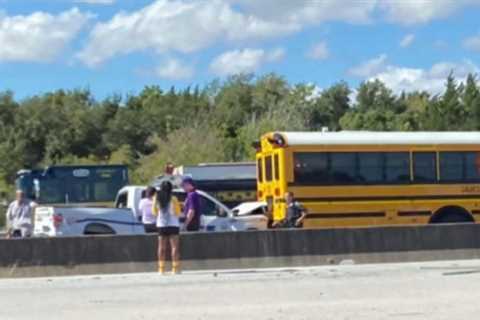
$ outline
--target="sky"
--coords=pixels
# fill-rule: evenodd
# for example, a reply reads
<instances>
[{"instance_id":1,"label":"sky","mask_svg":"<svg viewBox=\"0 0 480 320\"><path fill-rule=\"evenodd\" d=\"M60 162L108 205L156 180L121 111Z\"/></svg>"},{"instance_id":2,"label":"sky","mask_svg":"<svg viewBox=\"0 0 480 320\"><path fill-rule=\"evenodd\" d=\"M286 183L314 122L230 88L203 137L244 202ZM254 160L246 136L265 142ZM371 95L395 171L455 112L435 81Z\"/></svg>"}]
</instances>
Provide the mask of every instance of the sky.
<instances>
[{"instance_id":1,"label":"sky","mask_svg":"<svg viewBox=\"0 0 480 320\"><path fill-rule=\"evenodd\" d=\"M396 92L422 90L436 94L442 91L446 77L452 71L459 81L463 81L468 73L477 73L480 67L480 0L163 0L0 0L0 91L13 90L18 100L53 90L87 88L100 100L112 95L138 93L145 85L158 85L163 88L205 85L215 79L224 79L236 73L254 73L258 75L274 72L283 76L291 83L306 83L316 85L320 90L344 79L354 88L362 81L380 79Z\"/></svg>"}]
</instances>

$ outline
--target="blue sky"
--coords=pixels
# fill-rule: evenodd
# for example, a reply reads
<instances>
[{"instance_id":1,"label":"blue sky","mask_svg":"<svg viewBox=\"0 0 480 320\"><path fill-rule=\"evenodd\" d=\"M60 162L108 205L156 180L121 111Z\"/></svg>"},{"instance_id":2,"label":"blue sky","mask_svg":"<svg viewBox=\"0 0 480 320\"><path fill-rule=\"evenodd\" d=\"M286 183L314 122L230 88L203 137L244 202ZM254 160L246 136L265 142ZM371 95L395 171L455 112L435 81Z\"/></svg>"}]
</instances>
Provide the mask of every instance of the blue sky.
<instances>
[{"instance_id":1,"label":"blue sky","mask_svg":"<svg viewBox=\"0 0 480 320\"><path fill-rule=\"evenodd\" d=\"M480 11L480 0L380 0L364 1L344 0L169 0L0 0L0 90L13 90L20 99L47 91L59 89L90 88L97 98L101 99L116 93L125 94L137 92L146 85L157 84L164 88L206 84L213 79L226 77L238 72L253 72L260 75L272 71L286 77L292 83L305 82L324 88L343 79L353 86L364 80L379 78L396 91L426 90L435 93L441 92L446 77L451 70L461 82L468 73L477 73L480 66L480 24L478 18Z\"/></svg>"}]
</instances>

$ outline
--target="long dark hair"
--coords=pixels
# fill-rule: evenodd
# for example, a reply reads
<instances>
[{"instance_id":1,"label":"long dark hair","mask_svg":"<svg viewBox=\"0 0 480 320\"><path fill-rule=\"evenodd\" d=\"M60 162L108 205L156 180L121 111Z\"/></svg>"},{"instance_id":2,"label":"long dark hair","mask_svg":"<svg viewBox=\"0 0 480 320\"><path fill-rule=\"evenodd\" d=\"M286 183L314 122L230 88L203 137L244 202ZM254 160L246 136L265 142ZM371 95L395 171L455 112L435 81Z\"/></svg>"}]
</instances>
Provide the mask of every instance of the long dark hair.
<instances>
[{"instance_id":1,"label":"long dark hair","mask_svg":"<svg viewBox=\"0 0 480 320\"><path fill-rule=\"evenodd\" d=\"M170 204L172 197L172 191L173 187L171 182L169 181L163 181L160 186L160 188L157 194L157 200L159 205L162 210L166 210Z\"/></svg>"},{"instance_id":2,"label":"long dark hair","mask_svg":"<svg viewBox=\"0 0 480 320\"><path fill-rule=\"evenodd\" d=\"M150 186L146 188L145 195L147 198L151 198L155 195L156 191L156 189L154 187Z\"/></svg>"}]
</instances>

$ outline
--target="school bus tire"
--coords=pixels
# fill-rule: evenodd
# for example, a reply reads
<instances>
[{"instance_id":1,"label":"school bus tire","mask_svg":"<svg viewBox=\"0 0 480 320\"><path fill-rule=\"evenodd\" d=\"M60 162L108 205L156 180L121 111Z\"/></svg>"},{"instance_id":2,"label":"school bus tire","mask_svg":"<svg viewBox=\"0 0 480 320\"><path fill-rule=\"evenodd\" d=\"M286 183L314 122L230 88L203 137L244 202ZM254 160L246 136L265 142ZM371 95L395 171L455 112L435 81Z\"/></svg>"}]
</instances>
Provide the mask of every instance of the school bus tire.
<instances>
[{"instance_id":1,"label":"school bus tire","mask_svg":"<svg viewBox=\"0 0 480 320\"><path fill-rule=\"evenodd\" d=\"M430 224L449 223L471 223L475 222L473 217L467 209L457 206L447 206L440 209L431 217L429 222Z\"/></svg>"}]
</instances>

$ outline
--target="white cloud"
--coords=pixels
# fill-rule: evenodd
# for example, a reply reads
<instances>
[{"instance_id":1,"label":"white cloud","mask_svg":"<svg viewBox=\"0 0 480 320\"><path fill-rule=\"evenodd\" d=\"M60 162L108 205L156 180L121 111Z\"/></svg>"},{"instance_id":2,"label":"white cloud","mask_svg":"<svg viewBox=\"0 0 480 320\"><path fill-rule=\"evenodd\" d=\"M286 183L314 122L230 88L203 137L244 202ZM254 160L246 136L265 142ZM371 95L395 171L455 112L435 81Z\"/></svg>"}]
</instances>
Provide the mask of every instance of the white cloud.
<instances>
[{"instance_id":1,"label":"white cloud","mask_svg":"<svg viewBox=\"0 0 480 320\"><path fill-rule=\"evenodd\" d=\"M78 56L86 64L93 67L116 55L151 49L159 53L171 51L178 51L184 53L190 53L207 47L217 41L224 40L235 42L250 39L261 39L283 35L297 30L297 27L291 24L281 24L262 20L252 15L247 15L234 11L229 4L221 0L201 1L196 2L176 0L172 1L158 0L140 10L130 13L120 12L107 22L97 24L90 35L87 45Z\"/></svg>"},{"instance_id":2,"label":"white cloud","mask_svg":"<svg viewBox=\"0 0 480 320\"><path fill-rule=\"evenodd\" d=\"M74 0L75 3L93 4L96 4L107 5L113 4L117 1L115 0Z\"/></svg>"},{"instance_id":3,"label":"white cloud","mask_svg":"<svg viewBox=\"0 0 480 320\"><path fill-rule=\"evenodd\" d=\"M413 42L415 39L415 35L413 34L408 34L404 36L400 42L400 47L405 48L409 47Z\"/></svg>"},{"instance_id":4,"label":"white cloud","mask_svg":"<svg viewBox=\"0 0 480 320\"><path fill-rule=\"evenodd\" d=\"M392 22L406 25L424 23L437 19L445 18L466 7L480 5L480 0L379 0L363 1L341 0L297 0L293 1L285 0L230 0L230 2L236 3L245 8L249 12L253 12L260 17L268 20L299 24L303 26L310 24L317 24L329 21L340 21L350 23L367 23L372 21L375 15Z\"/></svg>"},{"instance_id":5,"label":"white cloud","mask_svg":"<svg viewBox=\"0 0 480 320\"><path fill-rule=\"evenodd\" d=\"M225 52L214 59L210 65L210 71L216 75L221 76L225 76L243 73L249 73L254 72L264 64L278 61L284 57L284 49L278 49L268 52L262 49L244 49L242 50L236 50Z\"/></svg>"},{"instance_id":6,"label":"white cloud","mask_svg":"<svg viewBox=\"0 0 480 320\"><path fill-rule=\"evenodd\" d=\"M325 41L322 41L313 46L307 54L307 56L311 58L311 59L320 60L324 60L328 58L329 56L329 52L328 47Z\"/></svg>"},{"instance_id":7,"label":"white cloud","mask_svg":"<svg viewBox=\"0 0 480 320\"><path fill-rule=\"evenodd\" d=\"M257 16L268 21L274 21L302 26L313 24L318 24L329 21L340 21L350 23L367 23L371 21L371 15L376 7L377 0L369 1L333 0L311 1L313 0L297 0L293 1L285 0L231 0L231 2L238 4L248 13L253 13Z\"/></svg>"},{"instance_id":8,"label":"white cloud","mask_svg":"<svg viewBox=\"0 0 480 320\"><path fill-rule=\"evenodd\" d=\"M80 12L76 7L72 9L56 15L43 12L35 12L29 15L24 15L8 16L0 11L0 61L19 61L48 62L56 58L69 43L79 32L87 22L91 15Z\"/></svg>"},{"instance_id":9,"label":"white cloud","mask_svg":"<svg viewBox=\"0 0 480 320\"><path fill-rule=\"evenodd\" d=\"M377 20L386 20L402 24L416 24L446 17L463 8L479 4L480 0L379 0L363 1L341 0L261 0L156 0L148 5L135 11L118 13L109 20L97 23L90 34L86 45L77 57L90 67L96 66L118 55L142 51L152 51L158 53L172 52L191 53L204 49L217 43L229 42L243 45L269 38L280 37L301 31L308 27L332 21L358 24L371 23ZM91 2L96 0L78 0Z\"/></svg>"},{"instance_id":10,"label":"white cloud","mask_svg":"<svg viewBox=\"0 0 480 320\"><path fill-rule=\"evenodd\" d=\"M348 70L348 73L353 76L358 77L365 78L363 77L368 77L379 72L384 69L387 60L387 56L386 54L382 54L377 57L369 60L359 65Z\"/></svg>"},{"instance_id":11,"label":"white cloud","mask_svg":"<svg viewBox=\"0 0 480 320\"><path fill-rule=\"evenodd\" d=\"M168 59L165 63L158 66L155 71L156 76L163 78L174 80L179 80L188 79L192 77L194 73L193 67L189 66L182 62L176 59Z\"/></svg>"},{"instance_id":12,"label":"white cloud","mask_svg":"<svg viewBox=\"0 0 480 320\"><path fill-rule=\"evenodd\" d=\"M425 23L433 20L447 17L453 14L463 8L470 6L480 5L480 0L403 0L399 1L395 0L386 0L379 3L379 7L385 12L387 19L393 22L407 25Z\"/></svg>"},{"instance_id":13,"label":"white cloud","mask_svg":"<svg viewBox=\"0 0 480 320\"><path fill-rule=\"evenodd\" d=\"M311 93L306 98L307 101L311 101L320 97L323 91L323 88L314 83L308 83L308 87L309 85L311 88Z\"/></svg>"},{"instance_id":14,"label":"white cloud","mask_svg":"<svg viewBox=\"0 0 480 320\"><path fill-rule=\"evenodd\" d=\"M468 38L464 40L463 45L466 49L478 52L480 52L480 34L473 36Z\"/></svg>"},{"instance_id":15,"label":"white cloud","mask_svg":"<svg viewBox=\"0 0 480 320\"><path fill-rule=\"evenodd\" d=\"M458 82L465 82L466 78L469 73L478 73L480 68L470 61L466 60L459 63L447 62L442 62L435 64L428 69L404 67L386 64L386 55L382 62L376 68L372 68L369 73L365 72L363 76L367 81L371 81L378 79L383 82L396 93L404 91L408 92L417 91L427 91L433 94L437 94L443 92L446 79L452 71ZM376 58L369 61L380 60Z\"/></svg>"}]
</instances>

